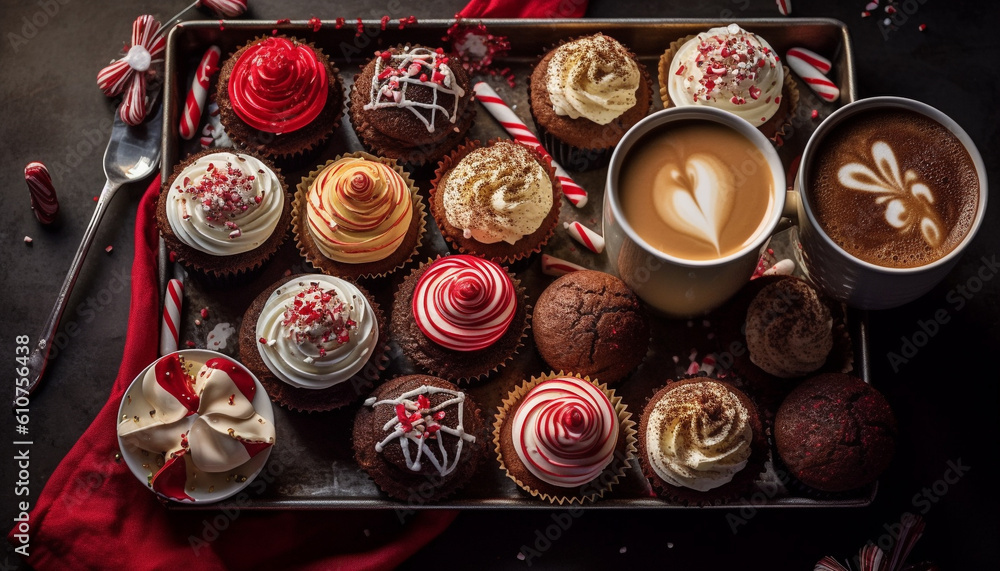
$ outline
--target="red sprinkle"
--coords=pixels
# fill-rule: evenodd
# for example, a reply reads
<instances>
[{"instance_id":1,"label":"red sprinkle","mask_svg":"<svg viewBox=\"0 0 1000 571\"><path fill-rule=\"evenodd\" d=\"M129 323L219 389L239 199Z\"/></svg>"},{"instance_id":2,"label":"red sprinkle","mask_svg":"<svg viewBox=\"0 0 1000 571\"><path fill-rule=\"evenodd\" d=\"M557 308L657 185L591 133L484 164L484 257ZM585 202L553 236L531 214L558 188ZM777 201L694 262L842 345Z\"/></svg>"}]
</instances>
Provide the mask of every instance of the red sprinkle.
<instances>
[{"instance_id":1,"label":"red sprinkle","mask_svg":"<svg viewBox=\"0 0 1000 571\"><path fill-rule=\"evenodd\" d=\"M262 337L260 337L258 341L260 342L258 343L266 344L267 342L266 338Z\"/></svg>"},{"instance_id":2,"label":"red sprinkle","mask_svg":"<svg viewBox=\"0 0 1000 571\"><path fill-rule=\"evenodd\" d=\"M811 118L813 119L817 119L819 115L819 114L818 110L814 109L811 112Z\"/></svg>"},{"instance_id":3,"label":"red sprinkle","mask_svg":"<svg viewBox=\"0 0 1000 571\"><path fill-rule=\"evenodd\" d=\"M93 196L93 201L96 202L100 199L99 198L98 196Z\"/></svg>"},{"instance_id":4,"label":"red sprinkle","mask_svg":"<svg viewBox=\"0 0 1000 571\"><path fill-rule=\"evenodd\" d=\"M862 18L866 18L871 16L871 13L868 11L862 11L861 16Z\"/></svg>"},{"instance_id":5,"label":"red sprinkle","mask_svg":"<svg viewBox=\"0 0 1000 571\"><path fill-rule=\"evenodd\" d=\"M113 246L112 245L108 245L105 249L105 252L110 254L112 252L113 248Z\"/></svg>"},{"instance_id":6,"label":"red sprinkle","mask_svg":"<svg viewBox=\"0 0 1000 571\"><path fill-rule=\"evenodd\" d=\"M288 24L290 23L290 19L286 18L282 18L284 19L278 19L276 22L277 25L281 25Z\"/></svg>"},{"instance_id":7,"label":"red sprinkle","mask_svg":"<svg viewBox=\"0 0 1000 571\"><path fill-rule=\"evenodd\" d=\"M382 31L386 30L388 24L391 18L387 15L384 15L380 21L380 26Z\"/></svg>"},{"instance_id":8,"label":"red sprinkle","mask_svg":"<svg viewBox=\"0 0 1000 571\"><path fill-rule=\"evenodd\" d=\"M321 29L322 23L320 19L316 17L311 17L308 22L313 32L317 32Z\"/></svg>"},{"instance_id":9,"label":"red sprinkle","mask_svg":"<svg viewBox=\"0 0 1000 571\"><path fill-rule=\"evenodd\" d=\"M200 314L202 318L208 318L209 314L209 311L207 307L200 309Z\"/></svg>"},{"instance_id":10,"label":"red sprinkle","mask_svg":"<svg viewBox=\"0 0 1000 571\"><path fill-rule=\"evenodd\" d=\"M927 27L927 25L923 23L918 26L918 30L922 32L926 31Z\"/></svg>"},{"instance_id":11,"label":"red sprinkle","mask_svg":"<svg viewBox=\"0 0 1000 571\"><path fill-rule=\"evenodd\" d=\"M189 340L188 340L186 341L185 342L185 346L189 348L193 348L197 346L196 345L193 341Z\"/></svg>"},{"instance_id":12,"label":"red sprinkle","mask_svg":"<svg viewBox=\"0 0 1000 571\"><path fill-rule=\"evenodd\" d=\"M335 29L341 29L345 24L345 19L341 17L337 17L335 21Z\"/></svg>"},{"instance_id":13,"label":"red sprinkle","mask_svg":"<svg viewBox=\"0 0 1000 571\"><path fill-rule=\"evenodd\" d=\"M896 13L896 8L890 5L886 5L885 10L886 14L891 15Z\"/></svg>"},{"instance_id":14,"label":"red sprinkle","mask_svg":"<svg viewBox=\"0 0 1000 571\"><path fill-rule=\"evenodd\" d=\"M168 258L171 263L175 263L177 260L177 253L174 251L170 251L168 254Z\"/></svg>"},{"instance_id":15,"label":"red sprinkle","mask_svg":"<svg viewBox=\"0 0 1000 571\"><path fill-rule=\"evenodd\" d=\"M363 22L361 18L358 18L357 20L355 37L360 37L364 32L364 26Z\"/></svg>"}]
</instances>

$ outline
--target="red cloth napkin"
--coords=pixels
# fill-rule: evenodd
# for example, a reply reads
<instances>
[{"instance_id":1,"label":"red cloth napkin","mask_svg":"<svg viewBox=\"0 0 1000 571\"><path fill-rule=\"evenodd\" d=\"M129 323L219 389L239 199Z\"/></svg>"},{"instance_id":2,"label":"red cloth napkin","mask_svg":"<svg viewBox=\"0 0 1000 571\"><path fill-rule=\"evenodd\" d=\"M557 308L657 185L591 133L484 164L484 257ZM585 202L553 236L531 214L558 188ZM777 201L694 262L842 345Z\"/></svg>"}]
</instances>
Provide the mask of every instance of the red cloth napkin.
<instances>
[{"instance_id":1,"label":"red cloth napkin","mask_svg":"<svg viewBox=\"0 0 1000 571\"><path fill-rule=\"evenodd\" d=\"M253 512L230 508L219 511L180 512L167 510L130 472L124 461L114 459L118 449L116 431L118 407L129 384L157 355L160 311L157 292L156 258L158 243L154 206L160 186L158 177L142 197L137 214L129 323L123 359L107 404L53 473L30 515L29 564L39 569L159 569L172 568L221 569L288 568L311 569L378 569L395 567L444 530L457 515L455 511L417 511L402 519L394 511L279 512ZM21 545L12 529L7 539L16 547Z\"/></svg>"},{"instance_id":2,"label":"red cloth napkin","mask_svg":"<svg viewBox=\"0 0 1000 571\"><path fill-rule=\"evenodd\" d=\"M578 18L583 17L589 0L471 0L467 6L457 14L461 18Z\"/></svg>"}]
</instances>

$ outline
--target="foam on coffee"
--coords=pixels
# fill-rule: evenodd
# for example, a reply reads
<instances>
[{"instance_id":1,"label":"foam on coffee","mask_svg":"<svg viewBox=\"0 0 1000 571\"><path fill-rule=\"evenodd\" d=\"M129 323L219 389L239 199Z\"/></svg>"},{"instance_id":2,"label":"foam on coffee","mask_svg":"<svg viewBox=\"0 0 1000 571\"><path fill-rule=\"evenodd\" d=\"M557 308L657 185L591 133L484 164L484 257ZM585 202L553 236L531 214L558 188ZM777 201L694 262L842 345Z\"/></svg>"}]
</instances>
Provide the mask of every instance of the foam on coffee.
<instances>
[{"instance_id":1,"label":"foam on coffee","mask_svg":"<svg viewBox=\"0 0 1000 571\"><path fill-rule=\"evenodd\" d=\"M853 256L878 266L898 268L920 267L940 259L958 246L970 230L975 219L979 200L979 182L973 161L961 142L945 127L922 115L908 110L883 109L859 113L833 128L823 139L816 152L807 183L808 201L817 221L830 238Z\"/></svg>"},{"instance_id":2,"label":"foam on coffee","mask_svg":"<svg viewBox=\"0 0 1000 571\"><path fill-rule=\"evenodd\" d=\"M718 259L737 252L753 241L763 226L774 203L774 183L765 156L750 140L732 128L713 122L678 121L648 134L636 142L623 163L619 186L619 196L625 218L639 236L654 248L678 258L697 261Z\"/></svg>"}]
</instances>

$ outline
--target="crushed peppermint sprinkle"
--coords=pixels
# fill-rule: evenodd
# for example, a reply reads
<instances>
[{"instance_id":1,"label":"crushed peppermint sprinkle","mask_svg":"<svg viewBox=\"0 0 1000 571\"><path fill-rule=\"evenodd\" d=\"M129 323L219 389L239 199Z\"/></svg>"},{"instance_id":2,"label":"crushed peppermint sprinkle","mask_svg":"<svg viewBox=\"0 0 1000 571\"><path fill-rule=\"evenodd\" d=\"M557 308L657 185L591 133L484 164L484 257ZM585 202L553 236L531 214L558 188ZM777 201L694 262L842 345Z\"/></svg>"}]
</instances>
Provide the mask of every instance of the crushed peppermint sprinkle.
<instances>
[{"instance_id":1,"label":"crushed peppermint sprinkle","mask_svg":"<svg viewBox=\"0 0 1000 571\"><path fill-rule=\"evenodd\" d=\"M330 341L334 341L340 345L350 342L350 331L356 329L357 323L350 318L350 306L338 297L337 290L321 288L317 282L311 282L309 287L299 292L285 310L282 319L282 325L288 338L297 345L310 344L316 347L319 357L325 357Z\"/></svg>"},{"instance_id":2,"label":"crushed peppermint sprinkle","mask_svg":"<svg viewBox=\"0 0 1000 571\"><path fill-rule=\"evenodd\" d=\"M27 236L24 236L24 243L30 245L33 241L33 239L29 236L25 235Z\"/></svg>"},{"instance_id":3,"label":"crushed peppermint sprinkle","mask_svg":"<svg viewBox=\"0 0 1000 571\"><path fill-rule=\"evenodd\" d=\"M741 86L751 83L749 94L751 99L756 100L762 92L752 83L758 81L759 71L766 68L775 68L778 64L777 55L771 50L754 42L751 34L744 32L737 26L733 25L728 29L732 36L724 37L716 35L701 37L696 64L702 71L703 75L698 81L700 86L693 95L694 100L715 100L728 98L733 105L742 105L747 102ZM681 76L685 71L682 65L676 73Z\"/></svg>"},{"instance_id":4,"label":"crushed peppermint sprinkle","mask_svg":"<svg viewBox=\"0 0 1000 571\"><path fill-rule=\"evenodd\" d=\"M185 177L178 189L194 197L206 213L205 219L209 222L217 222L231 230L229 237L235 239L243 233L234 219L246 212L257 207L263 200L263 196L257 193L254 175L244 173L227 162L224 167L210 162L206 169L206 174L193 185L191 180Z\"/></svg>"}]
</instances>

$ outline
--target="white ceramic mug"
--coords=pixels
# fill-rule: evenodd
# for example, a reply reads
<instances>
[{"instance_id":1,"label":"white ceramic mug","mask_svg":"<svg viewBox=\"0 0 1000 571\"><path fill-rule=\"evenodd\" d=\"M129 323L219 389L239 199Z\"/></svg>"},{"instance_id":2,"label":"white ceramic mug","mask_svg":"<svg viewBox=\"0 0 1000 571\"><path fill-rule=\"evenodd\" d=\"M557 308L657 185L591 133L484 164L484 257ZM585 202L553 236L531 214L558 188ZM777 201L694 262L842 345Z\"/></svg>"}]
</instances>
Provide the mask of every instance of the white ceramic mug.
<instances>
[{"instance_id":1,"label":"white ceramic mug","mask_svg":"<svg viewBox=\"0 0 1000 571\"><path fill-rule=\"evenodd\" d=\"M669 316L682 317L702 314L722 304L740 289L751 277L759 257L760 250L779 222L784 204L786 188L784 170L777 153L770 141L748 122L728 112L706 107L694 106L667 109L651 114L631 128L616 147L610 161L603 205L603 230L609 258L623 281L651 306ZM748 243L738 251L723 257L707 260L689 260L665 253L652 246L638 234L623 214L619 182L623 164L633 147L646 135L677 121L715 123L731 128L749 140L764 156L772 179L771 203L766 215Z\"/></svg>"},{"instance_id":2,"label":"white ceramic mug","mask_svg":"<svg viewBox=\"0 0 1000 571\"><path fill-rule=\"evenodd\" d=\"M824 120L810 138L803 153L796 186L799 192L798 211L799 234L805 269L811 281L830 296L851 306L861 309L883 309L903 305L923 295L943 279L955 264L980 227L986 210L987 190L986 170L981 157L970 137L958 124L943 113L923 103L905 98L884 96L860 100L844 106ZM943 257L927 265L911 268L891 268L876 265L857 258L835 243L819 225L811 208L807 186L815 157L821 152L824 138L833 128L859 113L874 109L903 109L920 114L943 126L961 142L972 159L979 181L979 195L978 210L969 232L955 248Z\"/></svg>"}]
</instances>

